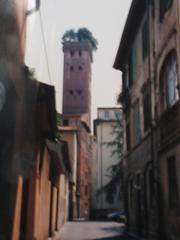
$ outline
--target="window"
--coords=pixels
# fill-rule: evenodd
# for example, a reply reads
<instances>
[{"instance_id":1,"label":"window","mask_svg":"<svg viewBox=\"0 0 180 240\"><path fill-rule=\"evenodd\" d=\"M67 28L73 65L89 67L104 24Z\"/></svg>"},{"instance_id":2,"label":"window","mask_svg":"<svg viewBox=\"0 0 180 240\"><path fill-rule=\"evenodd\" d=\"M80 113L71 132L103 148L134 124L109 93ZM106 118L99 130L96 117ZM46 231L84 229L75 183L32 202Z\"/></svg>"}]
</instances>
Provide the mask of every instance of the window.
<instances>
[{"instance_id":1,"label":"window","mask_svg":"<svg viewBox=\"0 0 180 240\"><path fill-rule=\"evenodd\" d=\"M152 16L154 19L155 15L155 1L157 0L151 0L152 12Z\"/></svg>"},{"instance_id":2,"label":"window","mask_svg":"<svg viewBox=\"0 0 180 240\"><path fill-rule=\"evenodd\" d=\"M77 68L81 71L83 70L83 67L81 65Z\"/></svg>"},{"instance_id":3,"label":"window","mask_svg":"<svg viewBox=\"0 0 180 240\"><path fill-rule=\"evenodd\" d=\"M146 58L149 52L149 21L148 23L147 18L144 23L144 25L142 31L142 54L143 60Z\"/></svg>"},{"instance_id":4,"label":"window","mask_svg":"<svg viewBox=\"0 0 180 240\"><path fill-rule=\"evenodd\" d=\"M151 126L151 120L152 116L151 109L151 97L150 84L149 84L145 86L143 94L143 111L144 127L144 132L146 132Z\"/></svg>"},{"instance_id":5,"label":"window","mask_svg":"<svg viewBox=\"0 0 180 240\"><path fill-rule=\"evenodd\" d=\"M122 73L123 89L124 90L126 90L129 86L128 72L127 70L124 70Z\"/></svg>"},{"instance_id":6,"label":"window","mask_svg":"<svg viewBox=\"0 0 180 240\"><path fill-rule=\"evenodd\" d=\"M85 190L84 188L85 192L85 195L88 195L88 187L89 186L85 185Z\"/></svg>"},{"instance_id":7,"label":"window","mask_svg":"<svg viewBox=\"0 0 180 240\"><path fill-rule=\"evenodd\" d=\"M166 110L166 108L169 108L173 106L179 98L178 89L177 65L176 58L174 51L170 53L166 59L161 71L160 78L160 106L162 111Z\"/></svg>"},{"instance_id":8,"label":"window","mask_svg":"<svg viewBox=\"0 0 180 240\"><path fill-rule=\"evenodd\" d=\"M131 86L136 79L137 69L137 54L136 49L134 46L133 49L132 49L129 61L129 86Z\"/></svg>"},{"instance_id":9,"label":"window","mask_svg":"<svg viewBox=\"0 0 180 240\"><path fill-rule=\"evenodd\" d=\"M74 56L74 51L70 51L70 55L73 56Z\"/></svg>"},{"instance_id":10,"label":"window","mask_svg":"<svg viewBox=\"0 0 180 240\"><path fill-rule=\"evenodd\" d=\"M79 56L82 56L82 52L83 51L79 50Z\"/></svg>"},{"instance_id":11,"label":"window","mask_svg":"<svg viewBox=\"0 0 180 240\"><path fill-rule=\"evenodd\" d=\"M155 190L154 185L154 179L152 167L149 171L148 178L149 176L149 203L150 207L153 207L153 199Z\"/></svg>"},{"instance_id":12,"label":"window","mask_svg":"<svg viewBox=\"0 0 180 240\"><path fill-rule=\"evenodd\" d=\"M160 13L159 17L160 15L160 21L162 22L165 12L171 7L173 0L160 0L160 7L159 5Z\"/></svg>"},{"instance_id":13,"label":"window","mask_svg":"<svg viewBox=\"0 0 180 240\"><path fill-rule=\"evenodd\" d=\"M69 94L72 95L74 94L73 90L69 90Z\"/></svg>"},{"instance_id":14,"label":"window","mask_svg":"<svg viewBox=\"0 0 180 240\"><path fill-rule=\"evenodd\" d=\"M72 66L70 66L70 70L73 71L74 69L74 67Z\"/></svg>"},{"instance_id":15,"label":"window","mask_svg":"<svg viewBox=\"0 0 180 240\"><path fill-rule=\"evenodd\" d=\"M65 119L63 121L63 126L68 126L69 124L69 120Z\"/></svg>"},{"instance_id":16,"label":"window","mask_svg":"<svg viewBox=\"0 0 180 240\"><path fill-rule=\"evenodd\" d=\"M130 179L129 184L129 202L130 208L133 208L133 179Z\"/></svg>"},{"instance_id":17,"label":"window","mask_svg":"<svg viewBox=\"0 0 180 240\"><path fill-rule=\"evenodd\" d=\"M169 206L170 208L174 208L178 207L178 191L176 169L176 161L175 156L171 156L173 157L168 158L167 163L168 179L168 192Z\"/></svg>"},{"instance_id":18,"label":"window","mask_svg":"<svg viewBox=\"0 0 180 240\"><path fill-rule=\"evenodd\" d=\"M130 125L129 121L126 125L126 139L127 151L129 151L131 147L130 134Z\"/></svg>"},{"instance_id":19,"label":"window","mask_svg":"<svg viewBox=\"0 0 180 240\"><path fill-rule=\"evenodd\" d=\"M134 105L133 112L133 119L134 135L134 142L136 143L140 140L141 136L140 120L140 115L139 102L138 102Z\"/></svg>"},{"instance_id":20,"label":"window","mask_svg":"<svg viewBox=\"0 0 180 240\"><path fill-rule=\"evenodd\" d=\"M77 90L78 95L81 95L82 94L82 90Z\"/></svg>"},{"instance_id":21,"label":"window","mask_svg":"<svg viewBox=\"0 0 180 240\"><path fill-rule=\"evenodd\" d=\"M117 111L114 112L114 113L116 120L118 120L122 119L122 117L121 112Z\"/></svg>"},{"instance_id":22,"label":"window","mask_svg":"<svg viewBox=\"0 0 180 240\"><path fill-rule=\"evenodd\" d=\"M105 119L108 119L109 117L109 111L104 111L104 115Z\"/></svg>"}]
</instances>

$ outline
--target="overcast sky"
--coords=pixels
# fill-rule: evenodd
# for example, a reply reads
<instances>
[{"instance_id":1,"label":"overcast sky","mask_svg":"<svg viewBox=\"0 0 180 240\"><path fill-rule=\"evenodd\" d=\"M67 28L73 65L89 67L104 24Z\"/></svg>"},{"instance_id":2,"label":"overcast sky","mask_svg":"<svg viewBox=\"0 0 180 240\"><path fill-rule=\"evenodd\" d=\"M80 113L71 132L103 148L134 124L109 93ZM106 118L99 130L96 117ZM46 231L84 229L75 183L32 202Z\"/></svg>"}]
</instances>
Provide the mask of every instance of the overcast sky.
<instances>
[{"instance_id":1,"label":"overcast sky","mask_svg":"<svg viewBox=\"0 0 180 240\"><path fill-rule=\"evenodd\" d=\"M28 17L27 39L26 52L26 64L35 69L38 80L56 86L56 100L57 110L61 113L62 103L63 66L63 58L61 38L65 31L72 28L76 30L81 27L86 27L93 33L94 37L98 40L99 44L98 50L93 55L94 61L92 67L92 117L96 118L97 107L116 106L116 96L120 90L121 78L120 72L112 68L115 58L120 39L131 3L131 0L42 0L41 11ZM30 8L33 4L34 0L30 0Z\"/></svg>"}]
</instances>

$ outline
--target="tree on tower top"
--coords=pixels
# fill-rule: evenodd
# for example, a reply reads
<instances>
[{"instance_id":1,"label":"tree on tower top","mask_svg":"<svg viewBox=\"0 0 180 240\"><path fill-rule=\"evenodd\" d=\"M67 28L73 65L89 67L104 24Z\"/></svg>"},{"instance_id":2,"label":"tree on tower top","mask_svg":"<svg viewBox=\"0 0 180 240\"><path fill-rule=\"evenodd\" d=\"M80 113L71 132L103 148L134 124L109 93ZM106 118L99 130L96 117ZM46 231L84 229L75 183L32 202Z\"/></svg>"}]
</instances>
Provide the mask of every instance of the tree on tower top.
<instances>
[{"instance_id":1,"label":"tree on tower top","mask_svg":"<svg viewBox=\"0 0 180 240\"><path fill-rule=\"evenodd\" d=\"M87 28L83 27L85 28L81 28L76 31L73 29L67 30L63 36L62 37L63 44L65 42L89 42L91 45L93 50L97 50L98 42L94 37L90 31Z\"/></svg>"}]
</instances>

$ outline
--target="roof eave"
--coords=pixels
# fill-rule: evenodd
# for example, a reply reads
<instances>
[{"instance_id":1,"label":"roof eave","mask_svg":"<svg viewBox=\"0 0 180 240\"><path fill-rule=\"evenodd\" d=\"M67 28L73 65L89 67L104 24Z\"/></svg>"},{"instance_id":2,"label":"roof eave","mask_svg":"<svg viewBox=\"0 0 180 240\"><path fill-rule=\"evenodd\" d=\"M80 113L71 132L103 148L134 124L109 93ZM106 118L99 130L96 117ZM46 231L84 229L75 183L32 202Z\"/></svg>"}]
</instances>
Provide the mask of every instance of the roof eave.
<instances>
[{"instance_id":1,"label":"roof eave","mask_svg":"<svg viewBox=\"0 0 180 240\"><path fill-rule=\"evenodd\" d=\"M142 18L146 4L146 1L137 0L133 0L129 11L128 15L123 32L120 43L118 49L113 66L113 68L115 68L117 70L123 71L123 67L125 60L126 59L131 48L128 46L131 46L134 39L136 35L138 26L139 26L139 23ZM132 27L133 25L133 29Z\"/></svg>"}]
</instances>

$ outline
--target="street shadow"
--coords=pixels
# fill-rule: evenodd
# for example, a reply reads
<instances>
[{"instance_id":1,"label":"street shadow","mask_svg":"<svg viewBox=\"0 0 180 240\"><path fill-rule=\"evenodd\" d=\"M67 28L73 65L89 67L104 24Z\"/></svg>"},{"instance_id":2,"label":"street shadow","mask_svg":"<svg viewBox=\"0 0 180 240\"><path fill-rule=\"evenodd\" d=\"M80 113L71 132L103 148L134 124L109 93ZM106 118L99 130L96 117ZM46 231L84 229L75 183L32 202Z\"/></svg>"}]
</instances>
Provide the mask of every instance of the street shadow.
<instances>
[{"instance_id":1,"label":"street shadow","mask_svg":"<svg viewBox=\"0 0 180 240\"><path fill-rule=\"evenodd\" d=\"M128 235L117 235L119 236L106 237L100 238L95 238L90 240L138 240L136 238L132 237L131 237Z\"/></svg>"},{"instance_id":2,"label":"street shadow","mask_svg":"<svg viewBox=\"0 0 180 240\"><path fill-rule=\"evenodd\" d=\"M99 228L103 231L110 232L121 234L123 234L125 230L125 226L124 225L120 225L120 226L106 227Z\"/></svg>"},{"instance_id":3,"label":"street shadow","mask_svg":"<svg viewBox=\"0 0 180 240\"><path fill-rule=\"evenodd\" d=\"M120 226L106 227L99 228L103 231L107 231L105 232L112 233L113 235L113 236L98 238L90 239L93 240L134 240L134 238L133 238L128 235L127 236L125 225Z\"/></svg>"}]
</instances>

